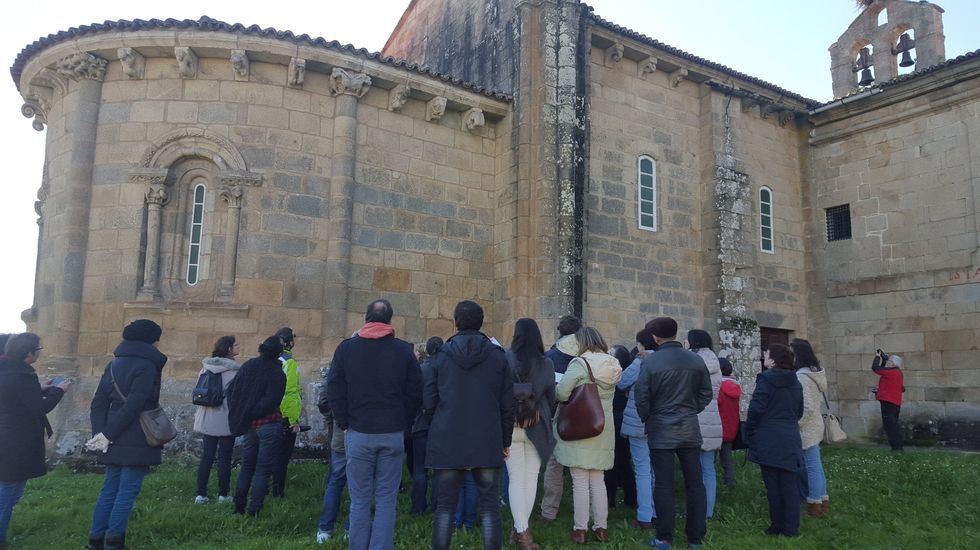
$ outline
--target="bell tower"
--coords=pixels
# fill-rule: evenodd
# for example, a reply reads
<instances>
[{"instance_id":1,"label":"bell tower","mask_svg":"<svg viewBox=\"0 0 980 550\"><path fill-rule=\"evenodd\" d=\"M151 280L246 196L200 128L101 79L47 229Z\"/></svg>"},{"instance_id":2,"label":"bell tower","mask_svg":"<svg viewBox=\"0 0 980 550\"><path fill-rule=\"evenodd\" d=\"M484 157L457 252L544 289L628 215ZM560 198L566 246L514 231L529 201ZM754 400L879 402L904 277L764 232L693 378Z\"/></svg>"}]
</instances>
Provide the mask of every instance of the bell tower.
<instances>
[{"instance_id":1,"label":"bell tower","mask_svg":"<svg viewBox=\"0 0 980 550\"><path fill-rule=\"evenodd\" d=\"M942 16L944 10L936 4L924 1L896 0L859 0L862 11L835 43L829 47L834 97L840 98L860 89L891 80L900 74L928 67L945 61L945 49Z\"/></svg>"}]
</instances>

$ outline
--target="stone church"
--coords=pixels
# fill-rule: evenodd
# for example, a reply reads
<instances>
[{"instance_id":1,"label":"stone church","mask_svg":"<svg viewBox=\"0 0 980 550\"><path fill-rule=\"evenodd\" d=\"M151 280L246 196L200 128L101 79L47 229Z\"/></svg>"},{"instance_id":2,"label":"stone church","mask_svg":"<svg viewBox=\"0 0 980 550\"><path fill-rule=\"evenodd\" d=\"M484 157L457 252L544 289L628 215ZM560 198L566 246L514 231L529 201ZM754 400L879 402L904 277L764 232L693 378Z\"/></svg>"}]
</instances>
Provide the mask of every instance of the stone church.
<instances>
[{"instance_id":1,"label":"stone church","mask_svg":"<svg viewBox=\"0 0 980 550\"><path fill-rule=\"evenodd\" d=\"M645 321L662 314L677 317L682 329L707 328L750 391L762 347L798 336L810 339L832 382L828 397L853 437L876 437L880 424L869 364L876 347L904 356L906 378L904 417L908 437L968 446L980 443L980 217L980 51L946 60L941 7L916 0L871 0L830 50L835 100L825 105L605 20L577 0L411 0L381 54L285 31L202 20L124 20L73 28L41 39L23 49L10 70L35 128L46 132L45 164L36 207L40 229L34 303L22 317L45 341L44 367L80 381L56 420L59 450L70 451L87 431L87 400L127 321L151 317L165 328L160 347L169 357L163 404L189 427L191 386L216 337L234 333L249 351L282 325L295 329L311 422L316 385L337 344L361 324L366 303L379 296L392 300L398 336L415 342L452 333L452 307L461 299L475 299L487 309L486 332L507 343L515 320L532 316L550 341L558 317L575 312L614 342L630 343Z\"/></svg>"}]
</instances>

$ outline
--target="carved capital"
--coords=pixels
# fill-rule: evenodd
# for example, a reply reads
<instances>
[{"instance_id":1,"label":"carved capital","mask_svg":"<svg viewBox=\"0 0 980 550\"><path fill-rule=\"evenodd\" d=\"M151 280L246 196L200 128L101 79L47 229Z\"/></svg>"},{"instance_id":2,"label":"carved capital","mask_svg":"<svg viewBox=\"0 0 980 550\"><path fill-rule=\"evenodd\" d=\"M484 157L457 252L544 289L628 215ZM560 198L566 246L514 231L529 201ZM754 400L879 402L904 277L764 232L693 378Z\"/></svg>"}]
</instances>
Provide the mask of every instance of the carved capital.
<instances>
[{"instance_id":1,"label":"carved capital","mask_svg":"<svg viewBox=\"0 0 980 550\"><path fill-rule=\"evenodd\" d=\"M637 76L641 78L649 74L652 74L656 72L657 68L658 59L654 57L647 57L646 59L642 60L638 63L638 72Z\"/></svg>"},{"instance_id":2,"label":"carved capital","mask_svg":"<svg viewBox=\"0 0 980 550\"><path fill-rule=\"evenodd\" d=\"M219 192L219 197L227 202L230 208L239 208L242 206L244 191L240 185L234 185L228 186L226 185L221 188Z\"/></svg>"},{"instance_id":3,"label":"carved capital","mask_svg":"<svg viewBox=\"0 0 980 550\"><path fill-rule=\"evenodd\" d=\"M132 183L136 183L150 185L163 185L166 181L168 174L168 170L165 168L160 169L152 168L140 168L129 172L129 181Z\"/></svg>"},{"instance_id":4,"label":"carved capital","mask_svg":"<svg viewBox=\"0 0 980 550\"><path fill-rule=\"evenodd\" d=\"M235 186L260 186L263 180L263 176L257 173L251 172L232 170L222 170L217 173L216 178L219 184L230 187Z\"/></svg>"},{"instance_id":5,"label":"carved capital","mask_svg":"<svg viewBox=\"0 0 980 550\"><path fill-rule=\"evenodd\" d=\"M122 66L123 74L130 79L143 79L145 72L145 57L133 48L125 47L117 48L117 56Z\"/></svg>"},{"instance_id":6,"label":"carved capital","mask_svg":"<svg viewBox=\"0 0 980 550\"><path fill-rule=\"evenodd\" d=\"M145 199L147 204L153 206L153 205L161 207L165 205L169 201L170 195L166 186L154 184L155 185L150 185L145 194Z\"/></svg>"},{"instance_id":7,"label":"carved capital","mask_svg":"<svg viewBox=\"0 0 980 550\"><path fill-rule=\"evenodd\" d=\"M82 52L73 54L63 58L56 62L55 69L58 73L67 77L77 80L89 79L99 81L104 79L107 61L89 53Z\"/></svg>"},{"instance_id":8,"label":"carved capital","mask_svg":"<svg viewBox=\"0 0 980 550\"><path fill-rule=\"evenodd\" d=\"M478 108L471 108L463 113L462 120L462 129L466 131L473 132L485 126L485 117L483 111Z\"/></svg>"},{"instance_id":9,"label":"carved capital","mask_svg":"<svg viewBox=\"0 0 980 550\"><path fill-rule=\"evenodd\" d=\"M605 50L606 54L606 59L614 63L617 63L622 60L624 52L624 44L620 43L614 43Z\"/></svg>"},{"instance_id":10,"label":"carved capital","mask_svg":"<svg viewBox=\"0 0 980 550\"><path fill-rule=\"evenodd\" d=\"M249 77L249 59L244 49L231 49L230 60L234 71L235 81L247 81Z\"/></svg>"},{"instance_id":11,"label":"carved capital","mask_svg":"<svg viewBox=\"0 0 980 550\"><path fill-rule=\"evenodd\" d=\"M679 68L674 71L670 73L670 83L671 87L677 87L682 80L688 76L688 70L685 68Z\"/></svg>"},{"instance_id":12,"label":"carved capital","mask_svg":"<svg viewBox=\"0 0 980 550\"><path fill-rule=\"evenodd\" d=\"M391 111L400 111L405 104L412 91L410 87L406 85L399 84L389 91L389 102L388 109Z\"/></svg>"},{"instance_id":13,"label":"carved capital","mask_svg":"<svg viewBox=\"0 0 980 550\"><path fill-rule=\"evenodd\" d=\"M367 92L371 85L371 79L368 75L361 73L352 73L340 68L335 67L330 76L330 86L331 94L335 96L340 95L351 95L356 98L360 98Z\"/></svg>"},{"instance_id":14,"label":"carved capital","mask_svg":"<svg viewBox=\"0 0 980 550\"><path fill-rule=\"evenodd\" d=\"M425 117L427 121L432 121L439 120L445 113L447 102L447 98L440 96L436 96L427 102Z\"/></svg>"},{"instance_id":15,"label":"carved capital","mask_svg":"<svg viewBox=\"0 0 980 550\"><path fill-rule=\"evenodd\" d=\"M305 78L306 64L306 60L301 58L291 58L288 69L288 80L287 82L289 86L300 87L303 85Z\"/></svg>"},{"instance_id":16,"label":"carved capital","mask_svg":"<svg viewBox=\"0 0 980 550\"><path fill-rule=\"evenodd\" d=\"M176 46L174 52L178 67L178 71L181 78L190 79L196 78L198 70L198 58L196 54L190 47L184 46Z\"/></svg>"},{"instance_id":17,"label":"carved capital","mask_svg":"<svg viewBox=\"0 0 980 550\"><path fill-rule=\"evenodd\" d=\"M47 122L46 118L47 106L46 102L41 98L37 96L30 96L25 98L25 102L22 106L21 111L23 115L28 118L33 118L32 127L38 131L43 131Z\"/></svg>"}]
</instances>

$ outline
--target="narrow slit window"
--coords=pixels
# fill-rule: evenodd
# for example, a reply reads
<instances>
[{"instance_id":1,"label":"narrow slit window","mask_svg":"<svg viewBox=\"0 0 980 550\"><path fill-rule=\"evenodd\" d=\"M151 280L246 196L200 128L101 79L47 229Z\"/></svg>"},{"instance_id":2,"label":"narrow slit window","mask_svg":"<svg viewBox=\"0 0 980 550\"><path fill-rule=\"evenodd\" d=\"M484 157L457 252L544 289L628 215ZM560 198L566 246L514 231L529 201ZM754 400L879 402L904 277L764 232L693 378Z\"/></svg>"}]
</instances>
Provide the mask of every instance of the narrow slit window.
<instances>
[{"instance_id":1,"label":"narrow slit window","mask_svg":"<svg viewBox=\"0 0 980 550\"><path fill-rule=\"evenodd\" d=\"M656 168L654 159L648 156L641 156L638 160L638 227L643 230L657 231Z\"/></svg>"},{"instance_id":2,"label":"narrow slit window","mask_svg":"<svg viewBox=\"0 0 980 550\"><path fill-rule=\"evenodd\" d=\"M772 190L767 187L761 187L759 194L760 232L760 247L763 252L770 253L774 253L774 244L773 201Z\"/></svg>"},{"instance_id":3,"label":"narrow slit window","mask_svg":"<svg viewBox=\"0 0 980 550\"><path fill-rule=\"evenodd\" d=\"M187 284L192 286L198 284L200 277L200 262L206 189L204 184L200 183L194 186L193 195L193 201L188 256L187 279L186 277Z\"/></svg>"},{"instance_id":4,"label":"narrow slit window","mask_svg":"<svg viewBox=\"0 0 980 550\"><path fill-rule=\"evenodd\" d=\"M825 209L826 215L827 238L828 242L843 240L847 240L852 238L851 224L849 208L849 204L845 204Z\"/></svg>"}]
</instances>

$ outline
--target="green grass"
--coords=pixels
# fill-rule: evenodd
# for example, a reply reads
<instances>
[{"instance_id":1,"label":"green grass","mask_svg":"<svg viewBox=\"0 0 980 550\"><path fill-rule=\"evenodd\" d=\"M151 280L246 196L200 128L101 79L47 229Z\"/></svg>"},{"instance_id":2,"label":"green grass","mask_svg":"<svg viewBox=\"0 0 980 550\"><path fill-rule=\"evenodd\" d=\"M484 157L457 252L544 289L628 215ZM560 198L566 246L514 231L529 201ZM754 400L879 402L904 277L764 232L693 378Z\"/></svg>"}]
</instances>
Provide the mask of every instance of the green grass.
<instances>
[{"instance_id":1,"label":"green grass","mask_svg":"<svg viewBox=\"0 0 980 550\"><path fill-rule=\"evenodd\" d=\"M744 465L738 452L738 485L733 489L719 488L715 518L708 522L707 548L808 548L833 549L856 548L980 548L980 455L912 450L901 455L882 450L855 448L833 448L823 451L833 509L827 518L803 519L800 539L776 539L761 534L767 523L767 507L757 465ZM131 519L127 543L133 548L182 549L272 549L313 548L326 470L325 464L296 464L291 467L286 500L268 499L260 518L235 517L228 505L193 506L195 465L167 464L147 477ZM29 482L26 494L14 512L8 543L11 550L82 548L86 542L92 508L102 482L99 474L74 474L62 466L45 477ZM431 531L431 515L416 518L408 515L408 495L400 495L396 549L428 549ZM610 550L644 548L649 535L628 528L633 512L622 505L610 511L610 544L589 543ZM565 498L557 525L546 526L532 518L532 531L543 548L569 548L568 535L571 525L570 481L566 481ZM453 548L481 549L479 531L454 536ZM507 508L502 509L506 533L512 526ZM321 548L347 548L343 542L334 540ZM683 543L683 519L679 519L677 543Z\"/></svg>"}]
</instances>

